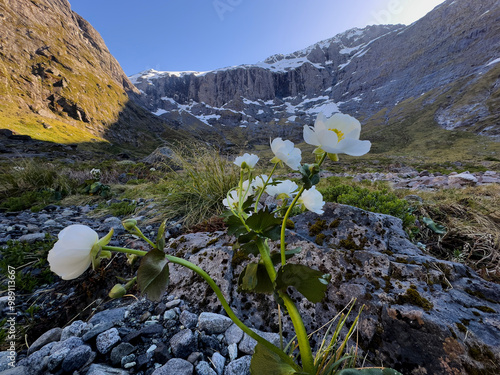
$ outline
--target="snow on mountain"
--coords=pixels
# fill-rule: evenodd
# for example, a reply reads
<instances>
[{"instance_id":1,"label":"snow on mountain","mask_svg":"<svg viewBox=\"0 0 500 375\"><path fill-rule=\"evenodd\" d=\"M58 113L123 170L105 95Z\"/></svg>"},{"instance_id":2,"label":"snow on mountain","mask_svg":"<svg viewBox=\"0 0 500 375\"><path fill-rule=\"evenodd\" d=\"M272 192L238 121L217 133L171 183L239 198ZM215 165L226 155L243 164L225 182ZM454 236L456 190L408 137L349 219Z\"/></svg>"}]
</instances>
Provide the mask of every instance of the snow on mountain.
<instances>
[{"instance_id":1,"label":"snow on mountain","mask_svg":"<svg viewBox=\"0 0 500 375\"><path fill-rule=\"evenodd\" d=\"M207 126L222 125L230 125L235 126L241 123L248 125L265 124L296 125L311 124L319 112L323 112L328 116L340 111L338 106L332 98L332 72L347 65L357 56L364 52L373 40L395 30L394 26L374 26L363 29L353 29L290 54L276 54L258 63L227 67L215 70L202 72L188 71L180 72L149 70L130 76L130 81L142 92L141 104L159 117L169 112L188 113ZM260 85L261 93L249 89L245 92L235 93L218 101L213 99L213 94L217 96L232 91L227 87L218 89L206 96L200 91L216 82L228 78L238 81L246 81L255 80L255 84ZM283 88L279 94L271 86L273 80L289 81L291 75L297 77L296 87ZM303 89L303 79L313 82L310 88ZM317 79L308 79L312 75Z\"/></svg>"}]
</instances>

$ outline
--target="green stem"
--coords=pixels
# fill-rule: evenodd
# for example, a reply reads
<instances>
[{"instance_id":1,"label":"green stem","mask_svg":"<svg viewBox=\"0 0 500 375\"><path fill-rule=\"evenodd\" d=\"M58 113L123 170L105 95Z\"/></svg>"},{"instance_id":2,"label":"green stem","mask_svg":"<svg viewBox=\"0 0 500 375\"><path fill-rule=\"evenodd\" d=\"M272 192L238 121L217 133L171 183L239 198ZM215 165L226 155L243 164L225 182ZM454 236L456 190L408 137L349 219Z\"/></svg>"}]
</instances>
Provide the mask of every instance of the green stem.
<instances>
[{"instance_id":1,"label":"green stem","mask_svg":"<svg viewBox=\"0 0 500 375\"><path fill-rule=\"evenodd\" d=\"M281 259L282 267L286 262L286 257L285 253L286 249L285 237L286 225L288 218L293 208L304 191L305 189L303 185L302 187L294 199L286 212L282 222L281 231L280 245ZM327 155L326 151L322 156L318 164L319 167L324 161Z\"/></svg>"},{"instance_id":2,"label":"green stem","mask_svg":"<svg viewBox=\"0 0 500 375\"><path fill-rule=\"evenodd\" d=\"M277 167L278 163L276 163L273 168L267 180L264 184L256 200L254 213L255 212L256 214L258 210L258 204L263 193L271 178L275 171Z\"/></svg>"},{"instance_id":3,"label":"green stem","mask_svg":"<svg viewBox=\"0 0 500 375\"><path fill-rule=\"evenodd\" d=\"M147 238L136 225L134 228L134 232L131 233L138 235L139 237L143 239L154 248L157 248L157 245Z\"/></svg>"},{"instance_id":4,"label":"green stem","mask_svg":"<svg viewBox=\"0 0 500 375\"><path fill-rule=\"evenodd\" d=\"M222 292L215 282L203 269L184 259L169 255L164 256L171 262L185 267L195 272L205 280L216 294L228 316L234 323L248 335L262 345L279 356L284 361L294 368L298 369L294 361L281 350L259 335L257 334L244 324L235 314L227 302ZM119 247L107 246L103 246L103 249L107 250L144 256L147 252L146 251L136 250Z\"/></svg>"},{"instance_id":5,"label":"green stem","mask_svg":"<svg viewBox=\"0 0 500 375\"><path fill-rule=\"evenodd\" d=\"M318 163L318 166L322 166L321 165L324 161L327 155L326 151L322 156L322 157ZM338 160L338 157L337 158Z\"/></svg>"},{"instance_id":6,"label":"green stem","mask_svg":"<svg viewBox=\"0 0 500 375\"><path fill-rule=\"evenodd\" d=\"M274 282L276 278L276 272L270 256L269 248L267 244L267 238L265 241L261 238L259 236L256 240L256 243L259 250L260 255L265 267L268 274L272 282Z\"/></svg>"},{"instance_id":7,"label":"green stem","mask_svg":"<svg viewBox=\"0 0 500 375\"><path fill-rule=\"evenodd\" d=\"M107 246L102 246L102 249L105 250L113 251L131 254L142 256L146 255L147 253L146 251L130 249L126 248L110 246L105 245Z\"/></svg>"},{"instance_id":8,"label":"green stem","mask_svg":"<svg viewBox=\"0 0 500 375\"><path fill-rule=\"evenodd\" d=\"M240 178L238 186L238 215L241 211L242 203L242 191L244 172L242 168L240 171Z\"/></svg>"},{"instance_id":9,"label":"green stem","mask_svg":"<svg viewBox=\"0 0 500 375\"><path fill-rule=\"evenodd\" d=\"M285 306L289 314L292 321L298 342L301 359L303 368L305 373L310 374L316 374L314 363L314 361L310 344L306 330L302 319L300 313L291 298L284 292L278 292L279 296L283 299Z\"/></svg>"},{"instance_id":10,"label":"green stem","mask_svg":"<svg viewBox=\"0 0 500 375\"><path fill-rule=\"evenodd\" d=\"M190 262L180 258L168 255L165 256L170 262L175 263L190 269L195 272L205 280L213 290L217 296L227 314L232 321L248 335L264 346L269 350L275 353L286 362L296 368L296 365L290 357L288 356L281 350L259 335L254 332L241 321L235 314L227 302L220 289L214 281L204 270Z\"/></svg>"},{"instance_id":11,"label":"green stem","mask_svg":"<svg viewBox=\"0 0 500 375\"><path fill-rule=\"evenodd\" d=\"M286 262L286 257L285 253L286 249L285 237L286 225L288 218L293 208L301 195L305 189L303 185L300 190L292 202L284 216L281 228L280 250L281 252L281 262L282 266L284 266Z\"/></svg>"},{"instance_id":12,"label":"green stem","mask_svg":"<svg viewBox=\"0 0 500 375\"><path fill-rule=\"evenodd\" d=\"M278 294L283 299L286 308L291 318L298 341L300 354L301 356L303 367L306 373L311 374L315 374L314 360L307 333L301 316L297 308L291 298L287 295L285 291L279 291ZM269 248L267 244L267 239L265 243L260 237L256 241L262 261L263 261L267 272L272 281L274 282L276 278L276 272L269 254Z\"/></svg>"},{"instance_id":13,"label":"green stem","mask_svg":"<svg viewBox=\"0 0 500 375\"><path fill-rule=\"evenodd\" d=\"M279 291L278 293L283 301L292 321L298 342L300 354L304 371L306 373L315 375L316 371L314 364L314 360L308 336L301 316L295 304L285 291ZM285 238L286 224L289 216L293 208L301 195L305 189L303 185L302 187L290 205L285 215L282 223L280 244L282 268L286 263L286 257L285 253L286 247ZM318 166L321 166L328 154L324 153L319 161Z\"/></svg>"}]
</instances>

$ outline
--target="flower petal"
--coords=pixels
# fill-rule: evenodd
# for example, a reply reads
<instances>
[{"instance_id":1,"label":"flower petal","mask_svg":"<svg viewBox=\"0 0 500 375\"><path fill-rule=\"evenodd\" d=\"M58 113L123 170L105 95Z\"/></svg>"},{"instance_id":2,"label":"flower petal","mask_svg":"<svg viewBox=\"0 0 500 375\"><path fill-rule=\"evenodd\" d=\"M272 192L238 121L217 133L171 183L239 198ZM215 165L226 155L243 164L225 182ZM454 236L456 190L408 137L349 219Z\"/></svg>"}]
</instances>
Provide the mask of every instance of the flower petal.
<instances>
[{"instance_id":1,"label":"flower petal","mask_svg":"<svg viewBox=\"0 0 500 375\"><path fill-rule=\"evenodd\" d=\"M88 268L89 267L91 262L87 263L82 263L72 268L62 275L61 276L63 280L69 280L74 279L78 277L84 273Z\"/></svg>"},{"instance_id":2,"label":"flower petal","mask_svg":"<svg viewBox=\"0 0 500 375\"><path fill-rule=\"evenodd\" d=\"M305 125L303 131L303 137L305 142L312 145L316 146L320 146L320 143L317 137L317 135L315 131L309 126Z\"/></svg>"},{"instance_id":3,"label":"flower petal","mask_svg":"<svg viewBox=\"0 0 500 375\"><path fill-rule=\"evenodd\" d=\"M328 120L325 115L321 112L320 112L317 117L314 126L314 130L317 132L328 129L328 128L327 124Z\"/></svg>"},{"instance_id":4,"label":"flower petal","mask_svg":"<svg viewBox=\"0 0 500 375\"><path fill-rule=\"evenodd\" d=\"M92 247L98 240L98 234L94 230L89 227L85 225L78 224L74 224L67 227L62 230L58 235L59 240L62 240L76 243L82 247Z\"/></svg>"},{"instance_id":5,"label":"flower petal","mask_svg":"<svg viewBox=\"0 0 500 375\"><path fill-rule=\"evenodd\" d=\"M305 206L309 210L318 214L323 214L324 212L322 209L324 203L322 194L318 191L314 185L313 187L303 192L302 196L299 198L299 202Z\"/></svg>"},{"instance_id":6,"label":"flower petal","mask_svg":"<svg viewBox=\"0 0 500 375\"><path fill-rule=\"evenodd\" d=\"M338 153L338 144L339 142L337 134L333 131L329 130L324 130L324 131L319 132L318 137L320 141L320 145L323 150L329 153Z\"/></svg>"},{"instance_id":7,"label":"flower petal","mask_svg":"<svg viewBox=\"0 0 500 375\"><path fill-rule=\"evenodd\" d=\"M50 251L47 258L50 265L51 270L66 280L72 279L80 276L90 266L92 259L91 251L93 246L97 243L99 239L97 233L90 228L84 225L76 224L64 228L58 235L59 239Z\"/></svg>"},{"instance_id":8,"label":"flower petal","mask_svg":"<svg viewBox=\"0 0 500 375\"><path fill-rule=\"evenodd\" d=\"M371 142L366 140L362 140L347 138L341 141L338 147L342 150L336 153L344 153L348 155L355 156L360 156L364 155L370 151L371 146Z\"/></svg>"},{"instance_id":9,"label":"flower petal","mask_svg":"<svg viewBox=\"0 0 500 375\"><path fill-rule=\"evenodd\" d=\"M235 158L234 164L240 167L241 167L244 162L249 168L254 168L256 163L257 163L259 159L258 155L245 153L243 156L239 156Z\"/></svg>"}]
</instances>

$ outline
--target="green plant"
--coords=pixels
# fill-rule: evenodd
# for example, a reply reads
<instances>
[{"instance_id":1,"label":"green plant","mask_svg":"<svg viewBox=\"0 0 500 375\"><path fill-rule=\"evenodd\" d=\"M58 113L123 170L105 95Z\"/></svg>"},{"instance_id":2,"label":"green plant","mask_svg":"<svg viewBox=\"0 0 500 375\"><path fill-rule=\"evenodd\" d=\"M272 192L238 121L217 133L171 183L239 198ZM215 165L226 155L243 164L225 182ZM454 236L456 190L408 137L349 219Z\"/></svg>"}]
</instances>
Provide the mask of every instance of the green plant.
<instances>
[{"instance_id":1,"label":"green plant","mask_svg":"<svg viewBox=\"0 0 500 375\"><path fill-rule=\"evenodd\" d=\"M40 192L36 191L30 191L24 192L19 196L8 197L0 204L0 208L4 209L11 212L19 211L27 209L30 209L35 212L47 205L56 201L57 195L50 191L45 190Z\"/></svg>"},{"instance_id":2,"label":"green plant","mask_svg":"<svg viewBox=\"0 0 500 375\"><path fill-rule=\"evenodd\" d=\"M115 216L121 217L130 215L134 213L136 208L136 202L123 201L122 202L112 203L108 207L112 215Z\"/></svg>"},{"instance_id":3,"label":"green plant","mask_svg":"<svg viewBox=\"0 0 500 375\"><path fill-rule=\"evenodd\" d=\"M111 196L111 190L110 186L102 183L94 179L87 179L79 188L79 192L82 194L86 194L94 196L100 196L104 198L107 198Z\"/></svg>"},{"instance_id":4,"label":"green plant","mask_svg":"<svg viewBox=\"0 0 500 375\"><path fill-rule=\"evenodd\" d=\"M142 292L155 301L161 298L169 282L169 262L188 268L205 280L215 293L228 316L236 325L257 342L251 362L250 370L252 374L303 375L326 375L341 374L345 367L353 366L356 358L349 354L347 342L357 324L358 315L344 340L337 340L347 318L342 317L328 343L323 342L314 356L301 314L288 289L293 288L311 303L318 303L324 298L331 275L305 265L287 262L290 258L301 252L300 248L286 249L285 232L290 215L295 205L322 215L324 202L321 194L315 186L320 180L319 173L321 165L327 157L338 162L337 153L348 153L354 155L362 155L368 152L371 143L356 139L360 129L360 122L346 115L335 115L328 120L320 113L314 127L304 132L306 142L318 146L314 152L316 160L313 164L300 164L301 152L292 142L275 139L270 145L275 156L271 161L274 166L269 176L254 176L254 168L259 159L257 155L245 154L236 158L234 162L239 168L239 179L236 186L227 192L223 203L229 210L225 214L229 234L236 237L235 251L237 256L253 255L253 260L245 266L238 280L238 289L245 292L264 293L273 295L277 303L285 308L294 328L297 346L290 345L284 348L282 334L279 348L253 331L237 317L214 280L200 267L187 260L164 253L166 221L161 224L155 242L145 236L138 227L135 219L124 220L123 225L127 231L145 240L153 248L148 251L108 246L113 231L100 240L94 230L82 225L73 225L64 229L64 234L55 245L49 256L53 270L66 279L77 278L91 265L97 268L100 258L111 256L111 250L143 257L137 272L137 283ZM286 164L301 174L301 188L293 182L272 183L272 176L279 164ZM207 169L187 169L182 181L194 183L195 189L207 194L202 176L208 178ZM264 190L282 200L281 206L276 211L258 205ZM113 287L112 294L118 296L127 291L124 285ZM363 369L361 373L378 374L388 373L383 369ZM271 253L269 241L279 241L279 252ZM226 186L218 180L219 192ZM218 169L208 169L208 173L219 173ZM83 261L76 264L74 259L78 256ZM346 142L342 142L346 133L350 137Z\"/></svg>"},{"instance_id":5,"label":"green plant","mask_svg":"<svg viewBox=\"0 0 500 375\"><path fill-rule=\"evenodd\" d=\"M337 186L331 186L320 190L327 201L350 205L363 209L374 212L391 215L400 218L403 222L403 226L407 228L411 227L415 221L415 217L411 214L412 209L408 201L400 199L386 188L379 190L372 191L368 189L357 186L341 185Z\"/></svg>"},{"instance_id":6,"label":"green plant","mask_svg":"<svg viewBox=\"0 0 500 375\"><path fill-rule=\"evenodd\" d=\"M53 274L48 267L47 256L49 251L55 242L53 238L47 235L45 240L32 243L23 242L10 240L1 250L2 256L0 259L0 268L2 275L7 275L8 267L15 268L15 283L17 291L29 293L35 288L39 286L53 281ZM7 289L6 278L5 276L0 279L0 289ZM41 271L34 277L29 270L39 269Z\"/></svg>"}]
</instances>

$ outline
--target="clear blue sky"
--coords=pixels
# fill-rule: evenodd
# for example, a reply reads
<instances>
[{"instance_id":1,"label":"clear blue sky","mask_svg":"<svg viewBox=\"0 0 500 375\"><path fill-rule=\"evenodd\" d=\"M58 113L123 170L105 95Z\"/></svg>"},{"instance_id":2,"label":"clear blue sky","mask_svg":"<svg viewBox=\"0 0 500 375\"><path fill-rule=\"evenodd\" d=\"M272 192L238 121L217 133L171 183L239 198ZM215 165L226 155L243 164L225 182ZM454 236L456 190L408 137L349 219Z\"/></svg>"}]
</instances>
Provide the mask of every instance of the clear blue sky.
<instances>
[{"instance_id":1,"label":"clear blue sky","mask_svg":"<svg viewBox=\"0 0 500 375\"><path fill-rule=\"evenodd\" d=\"M235 65L256 63L274 54L293 52L354 27L363 27L369 24L392 23L410 24L444 1L442 0L223 0L69 0L73 10L86 19L100 33L109 49L128 76L150 68L158 70L179 71L193 70L204 71Z\"/></svg>"}]
</instances>

